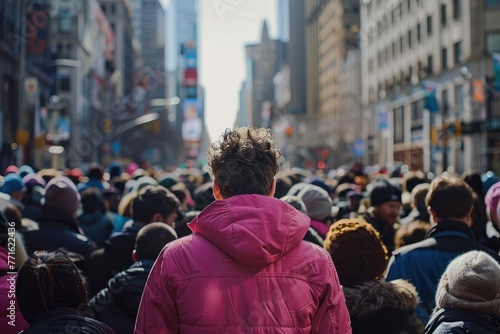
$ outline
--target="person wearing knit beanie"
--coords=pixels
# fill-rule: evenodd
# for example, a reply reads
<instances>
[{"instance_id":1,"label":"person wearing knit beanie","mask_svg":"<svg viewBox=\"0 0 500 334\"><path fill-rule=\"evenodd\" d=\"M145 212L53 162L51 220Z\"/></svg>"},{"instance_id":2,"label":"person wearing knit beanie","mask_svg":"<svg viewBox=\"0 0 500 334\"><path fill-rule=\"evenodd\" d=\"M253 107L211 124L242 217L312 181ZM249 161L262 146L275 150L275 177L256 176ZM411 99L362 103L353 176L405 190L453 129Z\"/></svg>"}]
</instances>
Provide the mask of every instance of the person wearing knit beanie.
<instances>
[{"instance_id":1,"label":"person wearing knit beanie","mask_svg":"<svg viewBox=\"0 0 500 334\"><path fill-rule=\"evenodd\" d=\"M447 267L439 282L435 298L436 306L433 316L426 327L426 333L446 333L453 328L459 328L465 333L500 333L500 266L496 260L486 253L481 251L470 251L454 259Z\"/></svg>"},{"instance_id":2,"label":"person wearing knit beanie","mask_svg":"<svg viewBox=\"0 0 500 334\"><path fill-rule=\"evenodd\" d=\"M332 225L327 235L324 248L329 252L333 260L337 270L341 284L350 286L358 282L377 279L381 277L385 271L388 260L388 252L386 246L381 242L379 234L370 224L356 219L342 219Z\"/></svg>"},{"instance_id":3,"label":"person wearing knit beanie","mask_svg":"<svg viewBox=\"0 0 500 334\"><path fill-rule=\"evenodd\" d=\"M366 222L356 219L341 219L331 226L326 238L324 247L331 256L337 270L340 282L343 286L347 306L350 314L353 333L360 334L368 333L393 334L404 332L409 333L422 333L423 325L416 317L414 313L417 305L417 295L415 287L410 283L404 280L399 280L392 282L387 282L382 277L388 261L388 251L375 228Z\"/></svg>"},{"instance_id":4,"label":"person wearing knit beanie","mask_svg":"<svg viewBox=\"0 0 500 334\"><path fill-rule=\"evenodd\" d=\"M80 203L80 195L76 187L72 181L66 177L62 176L54 178L47 183L45 190L43 201L43 206L48 207L55 207L57 208L69 216L76 218L77 210Z\"/></svg>"},{"instance_id":5,"label":"person wearing knit beanie","mask_svg":"<svg viewBox=\"0 0 500 334\"><path fill-rule=\"evenodd\" d=\"M399 219L402 200L401 198L402 193L399 187L393 184L388 180L384 178L378 178L369 185L371 189L369 192L370 202L370 208L361 216L364 220L372 225L380 234L382 241L388 249L390 254L395 248L394 239L396 230L399 226Z\"/></svg>"}]
</instances>

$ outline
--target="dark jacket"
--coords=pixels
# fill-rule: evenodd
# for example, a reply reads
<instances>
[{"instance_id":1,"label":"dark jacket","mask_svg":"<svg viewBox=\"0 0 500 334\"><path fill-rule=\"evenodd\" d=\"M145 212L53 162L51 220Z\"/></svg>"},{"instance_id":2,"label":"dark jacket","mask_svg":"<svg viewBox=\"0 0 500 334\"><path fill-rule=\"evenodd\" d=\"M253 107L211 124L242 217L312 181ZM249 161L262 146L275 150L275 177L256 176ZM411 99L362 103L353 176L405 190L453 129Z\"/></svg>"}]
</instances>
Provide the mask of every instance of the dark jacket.
<instances>
[{"instance_id":1,"label":"dark jacket","mask_svg":"<svg viewBox=\"0 0 500 334\"><path fill-rule=\"evenodd\" d=\"M492 316L488 316L457 308L451 309L440 309L434 313L425 328L425 334L469 334L473 333L488 334L496 334L500 333L500 318L496 318Z\"/></svg>"},{"instance_id":2,"label":"dark jacket","mask_svg":"<svg viewBox=\"0 0 500 334\"><path fill-rule=\"evenodd\" d=\"M126 228L121 232L113 234L109 239L105 241L104 247L93 252L86 262L84 273L88 280L91 296L95 294L106 287L108 282L112 277L120 272L125 270L133 264L132 255L135 245L135 240L138 232L143 225L139 223L133 223L131 226Z\"/></svg>"},{"instance_id":3,"label":"dark jacket","mask_svg":"<svg viewBox=\"0 0 500 334\"><path fill-rule=\"evenodd\" d=\"M88 304L95 315L95 319L99 320L108 325L115 330L117 334L133 333L140 302L147 278L155 260L145 260L136 263L126 270L116 275L108 282L108 286L97 294Z\"/></svg>"},{"instance_id":4,"label":"dark jacket","mask_svg":"<svg viewBox=\"0 0 500 334\"><path fill-rule=\"evenodd\" d=\"M85 235L96 243L98 247L103 247L105 240L109 238L113 227L111 223L103 213L99 211L93 212L85 212L81 214L78 218L78 222Z\"/></svg>"},{"instance_id":5,"label":"dark jacket","mask_svg":"<svg viewBox=\"0 0 500 334\"><path fill-rule=\"evenodd\" d=\"M426 324L430 315L435 306L435 295L438 283L447 266L455 257L472 250L481 250L493 256L496 260L500 262L499 257L491 250L475 242L472 230L463 222L452 220L442 220L431 228L423 241L402 247L394 251L387 268L387 273L386 277L388 281L401 278L409 281L416 287L420 300L416 314Z\"/></svg>"},{"instance_id":6,"label":"dark jacket","mask_svg":"<svg viewBox=\"0 0 500 334\"><path fill-rule=\"evenodd\" d=\"M364 212L361 217L363 219L368 223L372 225L379 233L382 241L387 248L390 255L394 251L395 247L395 229L393 226L389 226L386 222L381 221L377 219L367 212Z\"/></svg>"},{"instance_id":7,"label":"dark jacket","mask_svg":"<svg viewBox=\"0 0 500 334\"><path fill-rule=\"evenodd\" d=\"M78 315L76 311L70 308L64 307L59 307L48 311L37 316L31 326L22 332L24 334L42 334L65 333L94 334L111 334L115 333L110 327L96 320Z\"/></svg>"},{"instance_id":8,"label":"dark jacket","mask_svg":"<svg viewBox=\"0 0 500 334\"><path fill-rule=\"evenodd\" d=\"M61 247L71 252L75 252L86 258L97 248L94 242L80 233L78 226L75 220L57 208L42 207L41 213L39 217L39 229L22 232L28 254L32 254L35 250L41 250L54 251Z\"/></svg>"},{"instance_id":9,"label":"dark jacket","mask_svg":"<svg viewBox=\"0 0 500 334\"><path fill-rule=\"evenodd\" d=\"M405 333L412 334L423 333L424 325L414 314L417 304L417 294L414 286L403 280L397 280L393 282L387 282L383 279L373 281L367 281L351 287L344 286L343 289L350 316L352 329L354 334L362 334L366 333L373 334L394 334Z\"/></svg>"}]
</instances>

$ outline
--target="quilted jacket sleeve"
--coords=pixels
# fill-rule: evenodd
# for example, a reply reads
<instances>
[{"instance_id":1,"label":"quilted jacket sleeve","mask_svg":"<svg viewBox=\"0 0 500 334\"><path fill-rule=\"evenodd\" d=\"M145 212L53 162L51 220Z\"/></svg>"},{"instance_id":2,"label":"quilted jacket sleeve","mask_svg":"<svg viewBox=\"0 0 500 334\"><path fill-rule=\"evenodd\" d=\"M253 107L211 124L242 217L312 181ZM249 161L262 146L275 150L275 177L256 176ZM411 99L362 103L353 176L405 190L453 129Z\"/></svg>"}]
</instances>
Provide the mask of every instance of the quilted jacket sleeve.
<instances>
[{"instance_id":1,"label":"quilted jacket sleeve","mask_svg":"<svg viewBox=\"0 0 500 334\"><path fill-rule=\"evenodd\" d=\"M144 290L140 304L136 322L135 331L136 334L150 333L151 334L162 333L179 333L179 320L175 304L174 296L170 288L172 285L172 279L169 275L168 267L169 257L168 246L160 254L151 271Z\"/></svg>"},{"instance_id":2,"label":"quilted jacket sleeve","mask_svg":"<svg viewBox=\"0 0 500 334\"><path fill-rule=\"evenodd\" d=\"M341 285L340 284L336 270L328 254L326 252L322 255L328 255L328 258L324 260L325 266L325 270L324 291L318 311L313 319L311 333L327 333L352 334L349 315Z\"/></svg>"}]
</instances>

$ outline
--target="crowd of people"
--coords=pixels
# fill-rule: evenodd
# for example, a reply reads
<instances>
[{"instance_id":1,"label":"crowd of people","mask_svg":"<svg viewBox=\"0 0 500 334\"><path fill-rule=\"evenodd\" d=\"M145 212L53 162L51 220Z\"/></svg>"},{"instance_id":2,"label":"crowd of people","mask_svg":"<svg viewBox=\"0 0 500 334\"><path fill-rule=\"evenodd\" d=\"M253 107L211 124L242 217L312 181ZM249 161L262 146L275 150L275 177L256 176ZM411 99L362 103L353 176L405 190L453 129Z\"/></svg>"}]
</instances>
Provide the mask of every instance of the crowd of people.
<instances>
[{"instance_id":1,"label":"crowd of people","mask_svg":"<svg viewBox=\"0 0 500 334\"><path fill-rule=\"evenodd\" d=\"M31 166L7 166L0 181L0 333L175 333L435 333L500 333L500 181L493 172L469 171L460 175L447 172L431 178L424 172L401 169L365 168L359 163L327 174L300 169L279 170L279 153L268 130L247 127L225 132L210 148L208 168L170 171L117 162L104 166L94 162L84 172L78 168L62 170L44 169L35 171Z\"/></svg>"}]
</instances>

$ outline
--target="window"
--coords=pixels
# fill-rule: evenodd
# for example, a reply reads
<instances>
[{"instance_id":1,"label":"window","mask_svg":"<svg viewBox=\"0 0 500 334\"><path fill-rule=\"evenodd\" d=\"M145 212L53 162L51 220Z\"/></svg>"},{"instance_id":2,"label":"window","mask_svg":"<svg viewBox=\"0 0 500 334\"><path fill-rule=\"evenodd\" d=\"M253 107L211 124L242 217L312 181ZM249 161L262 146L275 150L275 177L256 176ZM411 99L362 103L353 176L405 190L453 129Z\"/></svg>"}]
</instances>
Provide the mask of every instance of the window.
<instances>
[{"instance_id":1,"label":"window","mask_svg":"<svg viewBox=\"0 0 500 334\"><path fill-rule=\"evenodd\" d=\"M420 22L417 26L417 42L420 42L421 40L421 26Z\"/></svg>"},{"instance_id":2,"label":"window","mask_svg":"<svg viewBox=\"0 0 500 334\"><path fill-rule=\"evenodd\" d=\"M392 47L392 58L394 59L396 55L396 43L393 42Z\"/></svg>"},{"instance_id":3,"label":"window","mask_svg":"<svg viewBox=\"0 0 500 334\"><path fill-rule=\"evenodd\" d=\"M455 65L463 63L462 62L461 44L461 42L456 42L453 47L454 51L454 61Z\"/></svg>"},{"instance_id":4,"label":"window","mask_svg":"<svg viewBox=\"0 0 500 334\"><path fill-rule=\"evenodd\" d=\"M441 23L442 27L446 27L447 23L447 6L443 4L442 6L441 4Z\"/></svg>"},{"instance_id":5,"label":"window","mask_svg":"<svg viewBox=\"0 0 500 334\"><path fill-rule=\"evenodd\" d=\"M116 33L115 28L115 24L114 23L110 23L110 26L113 32Z\"/></svg>"},{"instance_id":6,"label":"window","mask_svg":"<svg viewBox=\"0 0 500 334\"><path fill-rule=\"evenodd\" d=\"M71 90L71 86L70 77L68 76L61 76L59 80L59 85L60 91L65 92L67 92Z\"/></svg>"},{"instance_id":7,"label":"window","mask_svg":"<svg viewBox=\"0 0 500 334\"><path fill-rule=\"evenodd\" d=\"M59 32L62 33L68 33L71 31L72 25L72 17L70 11L67 9L60 9L58 15L58 24Z\"/></svg>"},{"instance_id":8,"label":"window","mask_svg":"<svg viewBox=\"0 0 500 334\"><path fill-rule=\"evenodd\" d=\"M398 108L393 110L394 116L394 142L395 144L400 143L404 143L404 118L403 107Z\"/></svg>"},{"instance_id":9,"label":"window","mask_svg":"<svg viewBox=\"0 0 500 334\"><path fill-rule=\"evenodd\" d=\"M423 118L423 100L418 100L420 101L413 102L411 105L411 117L412 123L414 123L421 122Z\"/></svg>"},{"instance_id":10,"label":"window","mask_svg":"<svg viewBox=\"0 0 500 334\"><path fill-rule=\"evenodd\" d=\"M432 35L432 16L428 16L427 19L427 34L428 36Z\"/></svg>"},{"instance_id":11,"label":"window","mask_svg":"<svg viewBox=\"0 0 500 334\"><path fill-rule=\"evenodd\" d=\"M458 85L456 86L455 87L455 108L456 116L460 116L463 115L464 107L464 96L463 85Z\"/></svg>"},{"instance_id":12,"label":"window","mask_svg":"<svg viewBox=\"0 0 500 334\"><path fill-rule=\"evenodd\" d=\"M115 14L115 4L113 4L115 3L111 4L111 10L110 8L111 14Z\"/></svg>"},{"instance_id":13,"label":"window","mask_svg":"<svg viewBox=\"0 0 500 334\"><path fill-rule=\"evenodd\" d=\"M442 110L442 114L444 117L448 116L449 110L449 101L448 92L447 90L443 90L441 93L441 100Z\"/></svg>"},{"instance_id":14,"label":"window","mask_svg":"<svg viewBox=\"0 0 500 334\"><path fill-rule=\"evenodd\" d=\"M400 47L400 54L403 54L404 44L404 38L402 37L400 37L400 43L399 41Z\"/></svg>"},{"instance_id":15,"label":"window","mask_svg":"<svg viewBox=\"0 0 500 334\"><path fill-rule=\"evenodd\" d=\"M491 9L500 7L500 0L485 0L486 8Z\"/></svg>"},{"instance_id":16,"label":"window","mask_svg":"<svg viewBox=\"0 0 500 334\"><path fill-rule=\"evenodd\" d=\"M412 47L412 32L410 29L408 32L408 48L411 49Z\"/></svg>"},{"instance_id":17,"label":"window","mask_svg":"<svg viewBox=\"0 0 500 334\"><path fill-rule=\"evenodd\" d=\"M497 51L497 52L500 51L500 32L496 32L498 33L491 33L487 34L486 39L486 48L487 52L491 53Z\"/></svg>"},{"instance_id":18,"label":"window","mask_svg":"<svg viewBox=\"0 0 500 334\"><path fill-rule=\"evenodd\" d=\"M101 9L104 14L106 14L106 8L107 10L106 5L107 4L101 4Z\"/></svg>"},{"instance_id":19,"label":"window","mask_svg":"<svg viewBox=\"0 0 500 334\"><path fill-rule=\"evenodd\" d=\"M460 20L461 14L461 0L453 0L453 19L456 20Z\"/></svg>"},{"instance_id":20,"label":"window","mask_svg":"<svg viewBox=\"0 0 500 334\"><path fill-rule=\"evenodd\" d=\"M429 57L428 55L427 64L427 74L431 75L433 72L433 57L431 54Z\"/></svg>"},{"instance_id":21,"label":"window","mask_svg":"<svg viewBox=\"0 0 500 334\"><path fill-rule=\"evenodd\" d=\"M447 49L445 48L443 48L441 52L442 60L442 69L445 70L448 68L448 64L447 59L448 58Z\"/></svg>"}]
</instances>

